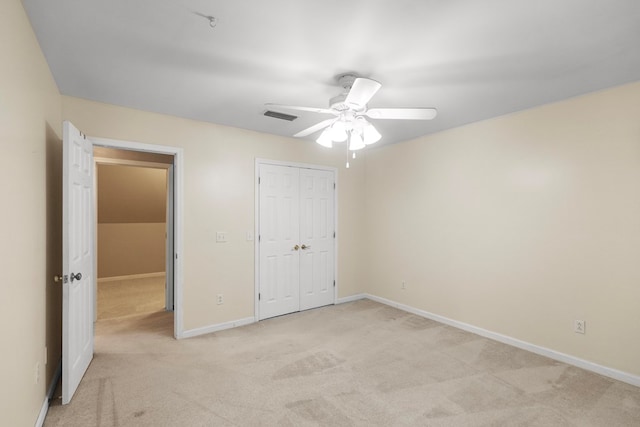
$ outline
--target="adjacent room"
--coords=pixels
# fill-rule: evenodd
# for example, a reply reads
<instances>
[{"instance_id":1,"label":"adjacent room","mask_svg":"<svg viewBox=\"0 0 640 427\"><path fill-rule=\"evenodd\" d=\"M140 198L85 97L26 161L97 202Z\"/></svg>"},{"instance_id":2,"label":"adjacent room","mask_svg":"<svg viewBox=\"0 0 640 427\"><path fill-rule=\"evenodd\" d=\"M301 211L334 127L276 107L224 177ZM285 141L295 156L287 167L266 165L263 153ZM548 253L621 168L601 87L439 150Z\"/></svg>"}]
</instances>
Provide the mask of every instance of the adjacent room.
<instances>
[{"instance_id":1,"label":"adjacent room","mask_svg":"<svg viewBox=\"0 0 640 427\"><path fill-rule=\"evenodd\" d=\"M0 6L0 139L6 154L0 158L5 306L2 312L2 424L14 426L158 425L229 425L638 426L640 417L640 3L634 0L505 1L249 1L160 0L133 2L6 0Z\"/></svg>"},{"instance_id":2,"label":"adjacent room","mask_svg":"<svg viewBox=\"0 0 640 427\"><path fill-rule=\"evenodd\" d=\"M169 163L154 163L149 161L129 160L134 157L123 150L119 151L96 147L94 151L96 182L96 196L97 224L96 230L97 280L97 320L153 313L167 309L172 310L172 302L167 306L166 293L166 273L167 254L166 250L167 222L167 167L172 159L159 158ZM150 160L157 160L157 155Z\"/></svg>"}]
</instances>

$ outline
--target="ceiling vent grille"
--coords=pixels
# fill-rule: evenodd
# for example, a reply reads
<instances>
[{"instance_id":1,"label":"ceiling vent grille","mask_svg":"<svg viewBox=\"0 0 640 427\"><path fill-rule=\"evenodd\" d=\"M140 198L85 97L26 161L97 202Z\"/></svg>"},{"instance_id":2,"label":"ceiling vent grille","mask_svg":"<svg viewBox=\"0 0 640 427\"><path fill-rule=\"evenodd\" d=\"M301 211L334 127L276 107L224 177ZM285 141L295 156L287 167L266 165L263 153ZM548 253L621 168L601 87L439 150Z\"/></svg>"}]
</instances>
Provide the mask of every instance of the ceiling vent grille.
<instances>
[{"instance_id":1,"label":"ceiling vent grille","mask_svg":"<svg viewBox=\"0 0 640 427\"><path fill-rule=\"evenodd\" d=\"M264 112L265 117L266 116L271 117L278 119L289 121L293 121L299 117L292 115L274 111L268 110Z\"/></svg>"}]
</instances>

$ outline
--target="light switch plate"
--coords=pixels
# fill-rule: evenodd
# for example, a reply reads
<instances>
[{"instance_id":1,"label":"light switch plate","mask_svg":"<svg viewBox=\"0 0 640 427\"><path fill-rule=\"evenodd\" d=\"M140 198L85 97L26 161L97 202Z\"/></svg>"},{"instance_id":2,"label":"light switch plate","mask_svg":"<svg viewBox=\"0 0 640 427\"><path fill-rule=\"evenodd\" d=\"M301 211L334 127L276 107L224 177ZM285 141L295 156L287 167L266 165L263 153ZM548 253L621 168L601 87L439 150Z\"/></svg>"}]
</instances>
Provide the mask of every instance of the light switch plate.
<instances>
[{"instance_id":1,"label":"light switch plate","mask_svg":"<svg viewBox=\"0 0 640 427\"><path fill-rule=\"evenodd\" d=\"M226 242L227 240L226 232L216 232L216 242L219 243Z\"/></svg>"}]
</instances>

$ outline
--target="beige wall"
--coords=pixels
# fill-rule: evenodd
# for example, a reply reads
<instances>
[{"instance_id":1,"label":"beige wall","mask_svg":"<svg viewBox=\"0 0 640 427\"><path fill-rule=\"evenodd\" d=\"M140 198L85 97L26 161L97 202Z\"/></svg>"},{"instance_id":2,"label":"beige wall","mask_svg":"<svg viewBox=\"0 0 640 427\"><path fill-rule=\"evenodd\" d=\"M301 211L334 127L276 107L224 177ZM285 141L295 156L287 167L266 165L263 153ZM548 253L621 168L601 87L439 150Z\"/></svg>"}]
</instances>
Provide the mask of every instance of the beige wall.
<instances>
[{"instance_id":1,"label":"beige wall","mask_svg":"<svg viewBox=\"0 0 640 427\"><path fill-rule=\"evenodd\" d=\"M115 277L151 273L164 272L166 263L165 240L166 223L99 223L97 230L98 254L98 278Z\"/></svg>"},{"instance_id":2,"label":"beige wall","mask_svg":"<svg viewBox=\"0 0 640 427\"><path fill-rule=\"evenodd\" d=\"M166 221L166 196L167 192L166 169L160 169L143 167L103 164L99 164L97 168L97 215L98 223L160 223Z\"/></svg>"},{"instance_id":3,"label":"beige wall","mask_svg":"<svg viewBox=\"0 0 640 427\"><path fill-rule=\"evenodd\" d=\"M640 164L640 82L475 124L369 152L366 160L367 284L371 294L640 376ZM575 318L587 321L587 333L583 336L572 332ZM401 289L401 281L406 281L406 290Z\"/></svg>"},{"instance_id":4,"label":"beige wall","mask_svg":"<svg viewBox=\"0 0 640 427\"><path fill-rule=\"evenodd\" d=\"M58 363L61 345L60 288L52 279L54 274L60 273L61 219L60 193L61 145L61 99L23 8L20 0L3 0L0 4L0 142L3 152L0 158L0 193L3 199L0 214L1 239L0 252L3 301L0 317L1 354L0 373L2 384L0 395L0 415L2 425L21 426L33 426L46 396L46 390ZM48 365L44 364L44 346L49 348ZM40 375L39 382L35 382L36 364L39 364Z\"/></svg>"},{"instance_id":5,"label":"beige wall","mask_svg":"<svg viewBox=\"0 0 640 427\"><path fill-rule=\"evenodd\" d=\"M184 325L186 330L254 316L254 245L245 239L246 231L254 231L254 171L256 157L333 166L338 167L338 208L339 258L338 269L339 297L364 292L362 254L364 203L364 156L353 162L350 169L344 169L344 152L325 149L312 142L257 133L244 130L97 103L70 97L63 97L63 117L71 121L86 134L100 137L182 147L184 152ZM216 231L227 231L228 242L220 245L215 242ZM224 294L225 304L216 305L216 294Z\"/></svg>"}]
</instances>

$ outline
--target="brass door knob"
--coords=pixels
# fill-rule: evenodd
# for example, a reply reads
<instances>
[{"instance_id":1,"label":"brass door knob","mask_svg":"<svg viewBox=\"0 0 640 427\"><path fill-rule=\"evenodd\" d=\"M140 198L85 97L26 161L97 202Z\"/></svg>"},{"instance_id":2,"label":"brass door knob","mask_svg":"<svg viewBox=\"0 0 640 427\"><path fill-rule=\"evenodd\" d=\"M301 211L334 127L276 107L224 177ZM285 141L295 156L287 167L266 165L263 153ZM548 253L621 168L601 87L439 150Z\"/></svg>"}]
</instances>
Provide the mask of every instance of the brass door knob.
<instances>
[{"instance_id":1,"label":"brass door knob","mask_svg":"<svg viewBox=\"0 0 640 427\"><path fill-rule=\"evenodd\" d=\"M293 248L293 250L297 251L297 249L298 251L300 247L299 246L299 245L295 245Z\"/></svg>"},{"instance_id":2,"label":"brass door knob","mask_svg":"<svg viewBox=\"0 0 640 427\"><path fill-rule=\"evenodd\" d=\"M309 244L308 246L304 244L301 246L301 249L305 250L306 249L310 249L311 247Z\"/></svg>"}]
</instances>

